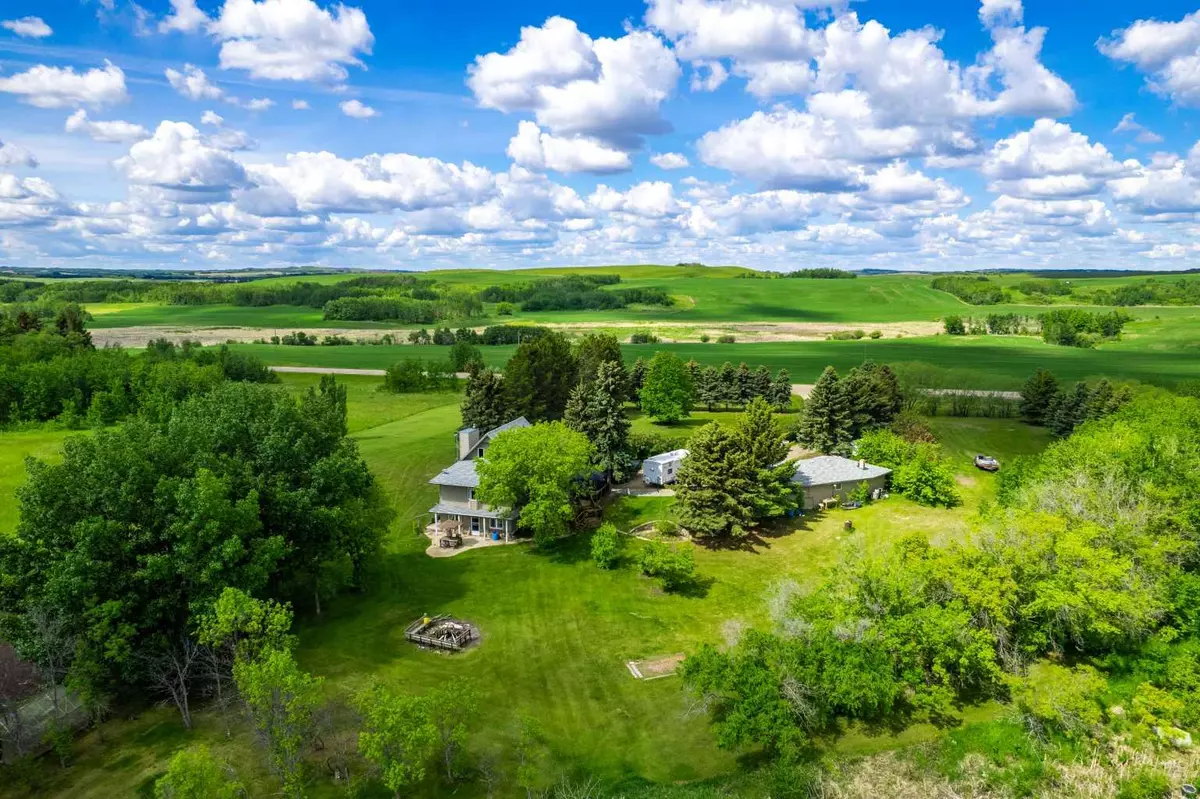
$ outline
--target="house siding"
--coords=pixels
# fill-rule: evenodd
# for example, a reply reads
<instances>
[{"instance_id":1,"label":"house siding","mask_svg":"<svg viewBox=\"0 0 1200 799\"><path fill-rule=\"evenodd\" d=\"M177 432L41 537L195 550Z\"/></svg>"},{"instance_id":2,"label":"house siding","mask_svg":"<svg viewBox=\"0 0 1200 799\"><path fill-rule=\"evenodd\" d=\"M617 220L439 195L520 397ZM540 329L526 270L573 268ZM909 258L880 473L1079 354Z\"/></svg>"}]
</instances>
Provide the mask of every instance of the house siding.
<instances>
[{"instance_id":1,"label":"house siding","mask_svg":"<svg viewBox=\"0 0 1200 799\"><path fill-rule=\"evenodd\" d=\"M469 488L460 486L446 486L444 485L440 487L440 500L444 502L459 502L466 503L471 497Z\"/></svg>"},{"instance_id":2,"label":"house siding","mask_svg":"<svg viewBox=\"0 0 1200 799\"><path fill-rule=\"evenodd\" d=\"M804 509L816 508L824 501L835 497L839 502L846 501L847 497L863 480L836 484L816 485L803 488L804 502ZM872 492L877 489L885 490L887 486L887 475L883 475L873 478L869 478L865 480Z\"/></svg>"}]
</instances>

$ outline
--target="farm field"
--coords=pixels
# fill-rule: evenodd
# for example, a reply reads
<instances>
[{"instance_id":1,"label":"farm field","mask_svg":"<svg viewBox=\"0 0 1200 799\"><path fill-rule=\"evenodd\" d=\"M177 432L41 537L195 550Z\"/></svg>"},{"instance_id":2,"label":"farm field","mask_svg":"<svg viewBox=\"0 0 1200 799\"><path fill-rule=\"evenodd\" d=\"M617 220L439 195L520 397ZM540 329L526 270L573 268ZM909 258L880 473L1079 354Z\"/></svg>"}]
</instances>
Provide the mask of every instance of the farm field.
<instances>
[{"instance_id":1,"label":"farm field","mask_svg":"<svg viewBox=\"0 0 1200 799\"><path fill-rule=\"evenodd\" d=\"M651 357L657 351L672 351L685 360L694 358L703 365L719 365L726 361L766 365L773 371L786 367L795 383L812 383L827 364L843 371L869 359L903 369L940 371L943 386L990 390L1015 390L1038 368L1050 369L1062 380L1073 381L1104 376L1168 386L1200 377L1200 320L1159 319L1131 324L1123 340L1092 349L1053 346L1032 337L975 336L938 336L917 338L845 341L783 342L734 344L692 343L621 346L627 361ZM325 347L237 344L233 348L254 355L273 365L384 369L402 359L413 357L441 360L449 353L449 347L396 345ZM511 357L514 346L481 347L485 362L498 369Z\"/></svg>"},{"instance_id":2,"label":"farm field","mask_svg":"<svg viewBox=\"0 0 1200 799\"><path fill-rule=\"evenodd\" d=\"M1040 449L1046 433L1010 420L932 418L929 425L945 440L962 479L977 481L964 489L967 505L954 510L924 508L895 497L852 513L857 530L845 533L843 510L802 520L739 549L696 549L702 589L684 596L667 594L628 567L605 573L587 559L587 535L574 536L543 555L521 545L472 551L444 560L424 555L425 539L413 532L413 522L432 502L436 492L424 482L453 458L452 433L460 423L457 393L394 395L377 393L378 378L345 378L351 434L398 513L366 593L336 598L320 618L301 612L298 625L300 665L325 678L328 695L346 697L378 680L417 694L451 678L472 681L483 695L476 747L512 749L517 715L529 713L544 731L549 751L540 776L546 786L560 773L587 772L609 783L641 779L669 783L714 777L734 770L738 754L718 750L704 716L694 714L676 679L637 682L625 671L624 660L687 651L704 642L717 642L738 626L768 624L765 598L782 579L810 586L820 570L848 548L875 550L908 533L921 532L943 542L969 536L974 509L993 492L991 476L975 473L968 456L982 449L1004 460ZM229 739L211 713L201 712L196 730L185 735L174 713L160 708L107 725L103 742L93 733L76 745L76 763L68 770L46 769L38 796L104 797L144 792L177 747L202 740L231 761L256 795L272 790L256 750L239 726ZM403 641L403 626L422 613L448 612L475 622L483 632L483 644L460 656L449 657L419 650ZM4 464L2 491L20 481L23 454L49 454L66 433L0 433ZM838 744L839 751L867 752L936 735L931 728L913 727L897 738L855 730ZM607 511L618 522L670 512L670 498L622 499ZM320 379L312 375L287 375L282 382L286 391L303 392ZM340 796L340 789L326 780L312 785L312 796ZM698 412L680 431L732 414ZM985 718L994 711L988 705L968 712L968 718ZM659 428L637 416L635 430ZM431 784L414 796L439 795ZM468 785L456 795L483 795ZM18 795L0 785L0 796Z\"/></svg>"},{"instance_id":3,"label":"farm field","mask_svg":"<svg viewBox=\"0 0 1200 799\"><path fill-rule=\"evenodd\" d=\"M422 272L420 277L476 289L569 274L620 275L620 288L659 288L671 295L672 306L639 306L603 311L519 311L505 318L491 314L470 320L446 320L452 327L465 322L474 325L519 321L553 324L594 323L636 325L658 322L724 325L755 322L832 323L854 326L905 321L935 321L948 314L1016 313L1035 316L1046 308L1036 304L968 305L952 295L932 288L933 275L872 275L851 280L738 278L754 272L736 267L696 268L628 266L504 271L468 270ZM156 325L277 328L338 327L370 329L395 325L366 322L332 322L324 320L321 309L295 306L244 307L213 305L181 306L146 303L90 305L96 328ZM330 284L358 277L363 273L304 277L268 278L254 285L285 285L303 281ZM1142 278L1122 277L1078 279L1071 284L1085 289L1108 288ZM1130 313L1140 318L1162 313L1194 314L1194 308L1129 308ZM1002 286L1014 287L1030 275L1004 275L993 278Z\"/></svg>"}]
</instances>

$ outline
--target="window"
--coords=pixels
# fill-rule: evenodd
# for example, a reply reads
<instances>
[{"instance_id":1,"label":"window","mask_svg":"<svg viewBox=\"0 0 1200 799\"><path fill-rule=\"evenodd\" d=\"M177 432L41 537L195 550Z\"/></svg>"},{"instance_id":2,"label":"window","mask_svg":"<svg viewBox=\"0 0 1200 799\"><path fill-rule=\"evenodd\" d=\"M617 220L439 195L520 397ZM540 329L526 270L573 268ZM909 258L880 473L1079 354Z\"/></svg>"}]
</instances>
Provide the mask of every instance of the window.
<instances>
[{"instance_id":1,"label":"window","mask_svg":"<svg viewBox=\"0 0 1200 799\"><path fill-rule=\"evenodd\" d=\"M841 484L839 483L834 483L832 487L834 491L842 490L841 489Z\"/></svg>"},{"instance_id":2,"label":"window","mask_svg":"<svg viewBox=\"0 0 1200 799\"><path fill-rule=\"evenodd\" d=\"M471 517L471 531L476 534L480 532L480 521L478 517Z\"/></svg>"},{"instance_id":3,"label":"window","mask_svg":"<svg viewBox=\"0 0 1200 799\"><path fill-rule=\"evenodd\" d=\"M484 453L485 449L484 447L478 447L476 457L482 457Z\"/></svg>"}]
</instances>

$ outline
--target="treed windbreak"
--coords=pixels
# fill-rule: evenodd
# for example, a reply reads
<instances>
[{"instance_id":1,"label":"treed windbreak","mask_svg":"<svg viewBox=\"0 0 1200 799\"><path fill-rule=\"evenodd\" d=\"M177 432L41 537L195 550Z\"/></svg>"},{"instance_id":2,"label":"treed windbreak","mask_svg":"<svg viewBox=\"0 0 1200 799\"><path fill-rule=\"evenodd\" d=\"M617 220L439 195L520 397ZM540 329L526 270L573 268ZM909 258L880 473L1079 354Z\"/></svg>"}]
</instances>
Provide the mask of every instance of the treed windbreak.
<instances>
[{"instance_id":1,"label":"treed windbreak","mask_svg":"<svg viewBox=\"0 0 1200 799\"><path fill-rule=\"evenodd\" d=\"M346 437L345 391L329 379L297 400L265 387L230 382L180 404L162 422L138 417L115 429L67 440L61 464L30 461L28 484L20 490L21 519L16 535L0 538L0 635L30 657L51 645L39 620L52 619L57 642L70 641L69 677L86 682L93 690L118 692L147 684L147 673L157 658L190 644L196 621L226 587L283 598L311 598L319 611L320 595L361 580L363 569L392 517L354 443Z\"/></svg>"}]
</instances>

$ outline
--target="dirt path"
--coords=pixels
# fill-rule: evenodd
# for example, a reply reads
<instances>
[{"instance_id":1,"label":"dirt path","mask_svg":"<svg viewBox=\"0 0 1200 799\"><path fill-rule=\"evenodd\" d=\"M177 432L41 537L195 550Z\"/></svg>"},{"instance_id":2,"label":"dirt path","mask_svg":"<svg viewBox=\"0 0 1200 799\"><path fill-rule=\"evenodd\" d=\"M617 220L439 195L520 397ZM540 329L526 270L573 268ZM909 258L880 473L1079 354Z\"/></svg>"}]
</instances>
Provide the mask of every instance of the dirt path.
<instances>
[{"instance_id":1,"label":"dirt path","mask_svg":"<svg viewBox=\"0 0 1200 799\"><path fill-rule=\"evenodd\" d=\"M740 322L718 323L668 321L614 321L608 322L545 323L540 326L567 332L579 332L598 329L623 331L652 330L665 342L697 342L702 334L714 340L720 335L733 334L739 343L751 343L822 340L834 332L861 329L868 333L878 330L883 338L909 337L934 335L943 328L939 322L862 323ZM320 337L335 335L357 340L362 339L372 341L390 333L398 343L407 344L408 328L372 329L297 326L293 327L208 327L176 325L94 328L91 332L96 346L142 347L154 339L167 339L178 343L186 339L210 345L232 342L247 343L300 331Z\"/></svg>"}]
</instances>

